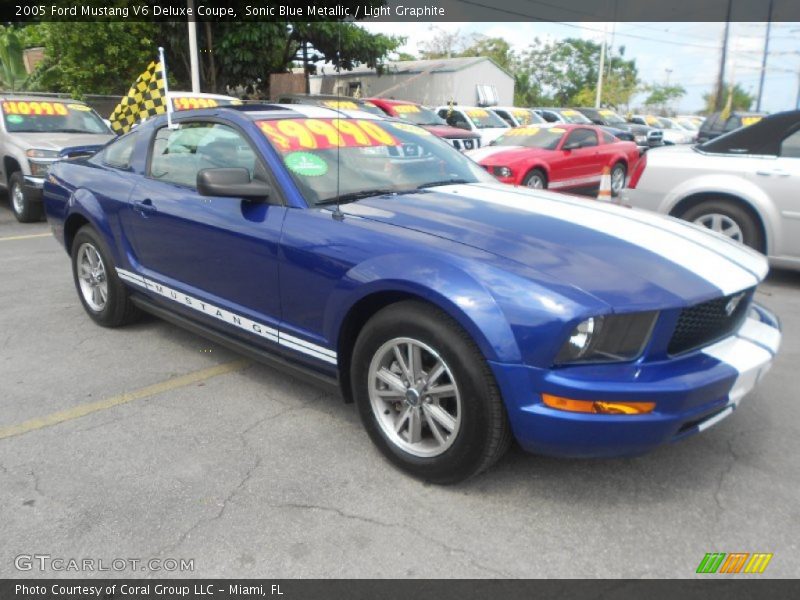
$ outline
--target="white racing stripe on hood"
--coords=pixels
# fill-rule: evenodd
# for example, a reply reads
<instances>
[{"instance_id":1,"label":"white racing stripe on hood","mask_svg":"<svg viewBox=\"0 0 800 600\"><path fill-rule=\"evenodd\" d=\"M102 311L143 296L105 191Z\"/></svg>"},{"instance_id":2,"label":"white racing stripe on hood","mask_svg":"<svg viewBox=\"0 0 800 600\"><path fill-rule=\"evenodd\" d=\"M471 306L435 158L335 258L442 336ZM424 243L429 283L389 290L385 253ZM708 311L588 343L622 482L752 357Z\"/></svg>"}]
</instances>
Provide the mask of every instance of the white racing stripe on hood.
<instances>
[{"instance_id":1,"label":"white racing stripe on hood","mask_svg":"<svg viewBox=\"0 0 800 600\"><path fill-rule=\"evenodd\" d=\"M500 152L510 150L514 150L522 148L521 146L484 146L484 147L466 152L465 154L473 160L477 162Z\"/></svg>"},{"instance_id":2,"label":"white racing stripe on hood","mask_svg":"<svg viewBox=\"0 0 800 600\"><path fill-rule=\"evenodd\" d=\"M704 279L727 295L756 285L761 281L756 275L733 261L707 248L706 244L684 238L663 227L660 219L650 223L629 218L624 214L606 207L601 211L586 203L570 202L546 198L514 188L505 189L502 185L493 186L475 185L465 186L455 185L437 188L437 192L455 194L568 222L594 230L638 246L663 258ZM628 211L619 207L618 211Z\"/></svg>"},{"instance_id":3,"label":"white racing stripe on hood","mask_svg":"<svg viewBox=\"0 0 800 600\"><path fill-rule=\"evenodd\" d=\"M675 220L659 214L635 209L633 210L600 203L587 205L585 201L564 197L552 201L560 202L613 214L642 223L655 226L661 229L667 230L688 240L699 244L725 257L751 272L761 281L766 277L769 267L766 257L744 245L707 229L688 222ZM498 188L504 191L502 187L495 184L491 188Z\"/></svg>"}]
</instances>

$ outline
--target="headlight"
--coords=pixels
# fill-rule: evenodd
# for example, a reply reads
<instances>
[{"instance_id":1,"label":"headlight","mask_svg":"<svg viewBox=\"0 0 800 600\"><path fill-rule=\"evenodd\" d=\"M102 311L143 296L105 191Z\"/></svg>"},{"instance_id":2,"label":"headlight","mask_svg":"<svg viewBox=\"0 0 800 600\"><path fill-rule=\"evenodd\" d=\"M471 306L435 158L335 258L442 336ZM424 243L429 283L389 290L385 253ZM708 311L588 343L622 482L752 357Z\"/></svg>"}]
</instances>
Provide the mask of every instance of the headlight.
<instances>
[{"instance_id":1,"label":"headlight","mask_svg":"<svg viewBox=\"0 0 800 600\"><path fill-rule=\"evenodd\" d=\"M39 159L55 159L59 158L59 152L54 150L40 149L30 149L26 151L26 156L30 158Z\"/></svg>"},{"instance_id":2,"label":"headlight","mask_svg":"<svg viewBox=\"0 0 800 600\"><path fill-rule=\"evenodd\" d=\"M509 178L512 176L512 172L510 168L506 167L493 167L493 173L497 176L505 178Z\"/></svg>"},{"instance_id":3,"label":"headlight","mask_svg":"<svg viewBox=\"0 0 800 600\"><path fill-rule=\"evenodd\" d=\"M588 318L575 326L556 357L555 365L594 362L621 362L635 359L641 354L650 337L658 312L651 311L619 315L611 315Z\"/></svg>"},{"instance_id":4,"label":"headlight","mask_svg":"<svg viewBox=\"0 0 800 600\"><path fill-rule=\"evenodd\" d=\"M49 168L53 162L43 162L29 161L31 176L36 177L46 177Z\"/></svg>"},{"instance_id":5,"label":"headlight","mask_svg":"<svg viewBox=\"0 0 800 600\"><path fill-rule=\"evenodd\" d=\"M636 135L635 134L634 139L637 144L643 145L647 143L647 136L645 135Z\"/></svg>"}]
</instances>

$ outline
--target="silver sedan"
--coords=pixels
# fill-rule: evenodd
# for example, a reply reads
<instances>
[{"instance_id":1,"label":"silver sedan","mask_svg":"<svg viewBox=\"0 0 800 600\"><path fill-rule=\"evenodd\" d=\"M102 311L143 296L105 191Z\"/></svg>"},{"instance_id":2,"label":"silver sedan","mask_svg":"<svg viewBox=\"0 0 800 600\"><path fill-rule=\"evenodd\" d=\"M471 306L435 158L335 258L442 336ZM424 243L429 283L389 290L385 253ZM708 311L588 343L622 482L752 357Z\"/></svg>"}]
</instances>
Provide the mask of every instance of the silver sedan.
<instances>
[{"instance_id":1,"label":"silver sedan","mask_svg":"<svg viewBox=\"0 0 800 600\"><path fill-rule=\"evenodd\" d=\"M733 132L697 146L677 146L654 149L647 153L646 166L632 173L628 191L623 195L623 202L634 207L655 211L687 220L766 253L774 266L800 270L800 133L800 111L790 111L766 117L757 124Z\"/></svg>"}]
</instances>

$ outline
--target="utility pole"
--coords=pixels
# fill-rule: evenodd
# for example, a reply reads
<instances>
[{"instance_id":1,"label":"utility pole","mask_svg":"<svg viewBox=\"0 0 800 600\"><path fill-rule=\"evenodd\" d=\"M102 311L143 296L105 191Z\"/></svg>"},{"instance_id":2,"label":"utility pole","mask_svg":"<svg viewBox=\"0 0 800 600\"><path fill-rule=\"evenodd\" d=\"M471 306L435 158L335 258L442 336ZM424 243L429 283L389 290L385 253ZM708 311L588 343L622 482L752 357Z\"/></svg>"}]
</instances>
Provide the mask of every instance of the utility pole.
<instances>
[{"instance_id":1,"label":"utility pole","mask_svg":"<svg viewBox=\"0 0 800 600\"><path fill-rule=\"evenodd\" d=\"M595 108L601 108L601 102L603 82L603 75L606 55L607 29L607 23L604 26L604 33L601 47L600 60L598 72L598 78L595 104Z\"/></svg>"},{"instance_id":2,"label":"utility pole","mask_svg":"<svg viewBox=\"0 0 800 600\"><path fill-rule=\"evenodd\" d=\"M197 33L196 21L194 15L194 0L187 0L187 6L188 10L192 16L188 17L188 26L189 48L191 72L192 92L200 92L200 74L198 58Z\"/></svg>"},{"instance_id":3,"label":"utility pole","mask_svg":"<svg viewBox=\"0 0 800 600\"><path fill-rule=\"evenodd\" d=\"M721 54L719 73L717 82L714 106L714 110L718 111L722 110L725 95L724 90L725 65L727 58L727 52L729 36L730 22L732 11L732 0L728 0L725 25L723 39Z\"/></svg>"},{"instance_id":4,"label":"utility pole","mask_svg":"<svg viewBox=\"0 0 800 600\"><path fill-rule=\"evenodd\" d=\"M768 15L765 38L764 49L762 60L759 84L757 100L756 111L761 111L761 106L764 84L766 68L768 58L771 23L773 11L773 0L769 0L768 9Z\"/></svg>"}]
</instances>

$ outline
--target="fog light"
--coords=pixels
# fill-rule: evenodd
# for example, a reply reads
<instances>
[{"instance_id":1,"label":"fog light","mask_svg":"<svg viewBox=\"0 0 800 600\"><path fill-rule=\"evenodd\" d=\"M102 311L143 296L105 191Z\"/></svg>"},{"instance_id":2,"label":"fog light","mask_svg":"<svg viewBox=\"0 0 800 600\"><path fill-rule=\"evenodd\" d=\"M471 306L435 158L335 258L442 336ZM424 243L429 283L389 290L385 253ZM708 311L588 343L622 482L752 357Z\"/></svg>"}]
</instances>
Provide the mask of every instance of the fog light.
<instances>
[{"instance_id":1,"label":"fog light","mask_svg":"<svg viewBox=\"0 0 800 600\"><path fill-rule=\"evenodd\" d=\"M561 397L548 394L542 394L542 399L544 404L552 408L565 411L598 414L620 414L629 415L644 414L652 412L655 407L655 403L651 402L616 402L594 401L578 400Z\"/></svg>"}]
</instances>

